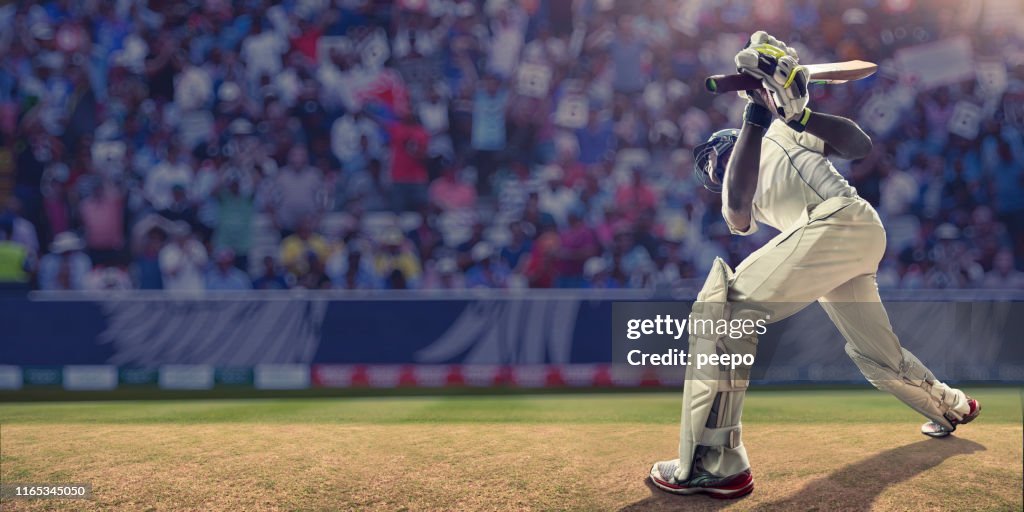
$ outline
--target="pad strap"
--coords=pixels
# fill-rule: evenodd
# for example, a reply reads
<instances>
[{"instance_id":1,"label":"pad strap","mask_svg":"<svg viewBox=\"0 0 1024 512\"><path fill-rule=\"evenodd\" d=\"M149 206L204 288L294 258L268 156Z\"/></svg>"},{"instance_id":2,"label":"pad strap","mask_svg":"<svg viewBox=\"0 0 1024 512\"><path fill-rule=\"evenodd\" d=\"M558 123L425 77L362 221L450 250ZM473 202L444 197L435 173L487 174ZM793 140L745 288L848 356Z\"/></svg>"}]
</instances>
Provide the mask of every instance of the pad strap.
<instances>
[{"instance_id":1,"label":"pad strap","mask_svg":"<svg viewBox=\"0 0 1024 512\"><path fill-rule=\"evenodd\" d=\"M699 445L712 447L715 446L723 446L732 449L737 448L741 443L741 425L736 425L719 428L705 428L698 442Z\"/></svg>"}]
</instances>

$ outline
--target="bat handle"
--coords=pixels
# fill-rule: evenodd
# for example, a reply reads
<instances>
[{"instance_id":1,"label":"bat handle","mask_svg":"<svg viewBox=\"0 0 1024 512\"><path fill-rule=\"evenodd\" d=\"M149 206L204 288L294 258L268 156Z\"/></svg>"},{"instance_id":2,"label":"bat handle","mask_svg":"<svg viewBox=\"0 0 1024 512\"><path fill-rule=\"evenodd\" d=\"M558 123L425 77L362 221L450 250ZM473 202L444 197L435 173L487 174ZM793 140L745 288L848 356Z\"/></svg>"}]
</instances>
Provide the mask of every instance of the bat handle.
<instances>
[{"instance_id":1,"label":"bat handle","mask_svg":"<svg viewBox=\"0 0 1024 512\"><path fill-rule=\"evenodd\" d=\"M716 75L708 77L705 81L705 86L706 90L712 93L719 94L744 90L760 89L762 85L758 79L752 76L741 73L728 75Z\"/></svg>"}]
</instances>

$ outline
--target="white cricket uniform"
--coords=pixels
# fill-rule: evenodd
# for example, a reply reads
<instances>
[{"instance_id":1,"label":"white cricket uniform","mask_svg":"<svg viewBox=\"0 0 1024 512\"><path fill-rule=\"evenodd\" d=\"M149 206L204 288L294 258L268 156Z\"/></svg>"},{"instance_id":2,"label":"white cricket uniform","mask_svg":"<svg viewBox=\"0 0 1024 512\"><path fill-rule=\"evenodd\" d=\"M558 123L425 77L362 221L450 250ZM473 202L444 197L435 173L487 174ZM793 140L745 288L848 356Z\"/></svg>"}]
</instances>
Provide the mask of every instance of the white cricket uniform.
<instances>
[{"instance_id":1,"label":"white cricket uniform","mask_svg":"<svg viewBox=\"0 0 1024 512\"><path fill-rule=\"evenodd\" d=\"M760 173L754 197L751 223L743 232L730 225L731 232L746 236L756 231L761 222L782 232L745 259L728 278L728 303L746 303L768 312L768 322L780 321L818 300L848 343L846 349L871 383L890 392L929 418L948 411L958 417L969 410L964 393L936 380L910 353L902 349L879 297L875 275L885 249L885 231L876 212L833 167L824 155L825 142L809 133L798 133L776 119L762 141ZM742 442L734 441L731 446L703 446L695 454L703 468L719 476L733 475L750 467ZM680 458L685 460L694 444L700 445L701 425L681 425ZM915 375L928 375L911 387L905 384L911 365ZM742 401L726 423L738 425Z\"/></svg>"}]
</instances>

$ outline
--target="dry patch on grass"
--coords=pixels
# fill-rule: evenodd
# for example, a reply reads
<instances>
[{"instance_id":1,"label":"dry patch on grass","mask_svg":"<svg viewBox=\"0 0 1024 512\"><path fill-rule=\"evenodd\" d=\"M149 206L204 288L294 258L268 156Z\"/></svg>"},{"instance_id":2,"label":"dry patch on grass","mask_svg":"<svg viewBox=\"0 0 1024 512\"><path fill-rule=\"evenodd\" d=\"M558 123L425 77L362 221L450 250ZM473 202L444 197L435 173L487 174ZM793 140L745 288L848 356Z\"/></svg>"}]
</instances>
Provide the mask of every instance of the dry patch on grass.
<instances>
[{"instance_id":1,"label":"dry patch on grass","mask_svg":"<svg viewBox=\"0 0 1024 512\"><path fill-rule=\"evenodd\" d=\"M745 439L754 467L757 490L750 497L735 501L665 495L644 482L651 462L674 456L676 426L628 424L606 425L439 424L379 425L7 425L3 426L3 482L92 482L95 501L13 501L4 503L3 510L503 510L822 510L948 510L953 502L958 510L1021 510L1022 428L1016 425L985 425L983 421L963 427L956 437L935 441L917 434L915 423L876 427L785 424L759 424L746 430Z\"/></svg>"}]
</instances>

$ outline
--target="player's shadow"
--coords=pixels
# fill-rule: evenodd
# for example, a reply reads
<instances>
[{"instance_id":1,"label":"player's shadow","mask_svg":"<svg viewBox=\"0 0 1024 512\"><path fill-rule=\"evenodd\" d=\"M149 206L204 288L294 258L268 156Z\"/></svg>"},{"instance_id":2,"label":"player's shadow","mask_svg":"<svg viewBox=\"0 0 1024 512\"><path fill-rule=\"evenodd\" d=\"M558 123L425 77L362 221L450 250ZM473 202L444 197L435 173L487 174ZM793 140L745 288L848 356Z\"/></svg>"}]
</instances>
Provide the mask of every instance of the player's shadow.
<instances>
[{"instance_id":1,"label":"player's shadow","mask_svg":"<svg viewBox=\"0 0 1024 512\"><path fill-rule=\"evenodd\" d=\"M755 510L804 510L830 508L827 504L835 504L836 509L851 511L868 511L877 497L888 487L909 479L937 466L950 457L987 450L983 445L966 439L953 436L937 440L927 439L880 453L861 461L846 466L832 473L805 484L803 488L789 496L758 506Z\"/></svg>"},{"instance_id":2,"label":"player's shadow","mask_svg":"<svg viewBox=\"0 0 1024 512\"><path fill-rule=\"evenodd\" d=\"M885 451L808 482L799 490L787 496L754 505L753 510L764 511L820 510L839 509L856 512L870 510L873 502L887 487L909 479L938 465L949 457L986 450L984 446L972 441L955 437L936 440L924 440ZM701 495L695 496L677 496L666 493L656 488L648 478L645 483L651 491L651 496L626 506L619 512L630 512L670 510L705 511L717 510L735 504L738 500L720 500ZM754 467L755 489L753 494L739 500L744 500L758 496L756 467ZM771 494L770 490L762 488L760 492Z\"/></svg>"},{"instance_id":3,"label":"player's shadow","mask_svg":"<svg viewBox=\"0 0 1024 512\"><path fill-rule=\"evenodd\" d=\"M648 477L644 482L651 492L651 496L623 507L619 512L638 512L675 510L698 511L714 511L747 499L747 497L727 500L715 499L704 495L680 496L670 494L657 488ZM756 473L755 475L755 494L756 492Z\"/></svg>"}]
</instances>

